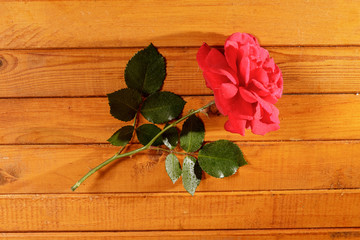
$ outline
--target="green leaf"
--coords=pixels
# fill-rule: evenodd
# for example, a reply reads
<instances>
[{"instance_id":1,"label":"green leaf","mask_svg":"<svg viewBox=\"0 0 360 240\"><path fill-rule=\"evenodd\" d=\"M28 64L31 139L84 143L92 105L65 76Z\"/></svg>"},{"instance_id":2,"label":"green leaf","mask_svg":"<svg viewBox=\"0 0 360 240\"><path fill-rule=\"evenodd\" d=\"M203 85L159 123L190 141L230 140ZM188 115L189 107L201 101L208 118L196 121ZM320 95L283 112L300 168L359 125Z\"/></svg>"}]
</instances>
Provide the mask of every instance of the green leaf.
<instances>
[{"instance_id":1,"label":"green leaf","mask_svg":"<svg viewBox=\"0 0 360 240\"><path fill-rule=\"evenodd\" d=\"M205 132L204 124L203 124L202 120L194 115L192 115L187 119L183 125L183 126L182 130L180 134L180 144L181 148L185 150L187 152L194 152L198 150L201 146L204 140Z\"/></svg>"},{"instance_id":2,"label":"green leaf","mask_svg":"<svg viewBox=\"0 0 360 240\"><path fill-rule=\"evenodd\" d=\"M166 67L165 60L163 57L151 43L148 47L140 51L133 56L129 61L126 67L125 72L125 81L128 87L137 90L143 94L148 95L153 93L157 91L162 87L166 74Z\"/></svg>"},{"instance_id":3,"label":"green leaf","mask_svg":"<svg viewBox=\"0 0 360 240\"><path fill-rule=\"evenodd\" d=\"M162 134L163 138L163 142L169 149L173 149L177 146L179 139L178 129L176 127L172 127L170 128ZM167 123L164 128L165 128L169 125Z\"/></svg>"},{"instance_id":4,"label":"green leaf","mask_svg":"<svg viewBox=\"0 0 360 240\"><path fill-rule=\"evenodd\" d=\"M125 146L131 139L133 134L134 128L135 127L128 125L130 126L125 126L121 128L112 135L107 141L111 143L112 145L117 146Z\"/></svg>"},{"instance_id":5,"label":"green leaf","mask_svg":"<svg viewBox=\"0 0 360 240\"><path fill-rule=\"evenodd\" d=\"M140 126L136 129L137 138L142 145L146 145L147 144L162 130L155 125L151 124L144 124ZM162 136L159 136L152 145L154 146L158 146L162 144Z\"/></svg>"},{"instance_id":6,"label":"green leaf","mask_svg":"<svg viewBox=\"0 0 360 240\"><path fill-rule=\"evenodd\" d=\"M180 163L178 159L175 155L171 153L166 157L165 164L166 170L168 175L172 181L174 184L180 176L181 176L182 172Z\"/></svg>"},{"instance_id":7,"label":"green leaf","mask_svg":"<svg viewBox=\"0 0 360 240\"><path fill-rule=\"evenodd\" d=\"M179 96L175 94L170 92L163 91L161 92L157 92L149 96L144 102L141 109L141 114L149 121L158 124L167 122L176 118L182 113L184 106L186 102Z\"/></svg>"},{"instance_id":8,"label":"green leaf","mask_svg":"<svg viewBox=\"0 0 360 240\"><path fill-rule=\"evenodd\" d=\"M128 121L132 120L135 116L137 112L142 100L141 98L141 94L135 90L127 88L125 88L109 94L107 95L108 97L111 115L116 118L123 121Z\"/></svg>"},{"instance_id":9,"label":"green leaf","mask_svg":"<svg viewBox=\"0 0 360 240\"><path fill-rule=\"evenodd\" d=\"M200 183L202 176L202 171L198 163L194 157L190 156L186 156L183 163L182 178L184 188L193 196L197 187Z\"/></svg>"},{"instance_id":10,"label":"green leaf","mask_svg":"<svg viewBox=\"0 0 360 240\"><path fill-rule=\"evenodd\" d=\"M218 141L207 144L199 151L198 158L199 163L201 168L207 173L212 176L217 178L221 178L233 175L237 171L239 167L248 164L245 160L241 151L237 145L227 140L218 140Z\"/></svg>"}]
</instances>

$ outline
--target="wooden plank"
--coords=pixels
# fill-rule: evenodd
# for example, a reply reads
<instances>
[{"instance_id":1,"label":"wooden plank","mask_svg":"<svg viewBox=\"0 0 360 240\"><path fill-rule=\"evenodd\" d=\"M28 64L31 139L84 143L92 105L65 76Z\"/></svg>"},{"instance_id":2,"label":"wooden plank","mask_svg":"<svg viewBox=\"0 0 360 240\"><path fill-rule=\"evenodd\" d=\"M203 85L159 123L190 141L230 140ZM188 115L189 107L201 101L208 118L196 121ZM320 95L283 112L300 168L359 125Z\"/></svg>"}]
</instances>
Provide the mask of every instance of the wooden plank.
<instances>
[{"instance_id":1,"label":"wooden plank","mask_svg":"<svg viewBox=\"0 0 360 240\"><path fill-rule=\"evenodd\" d=\"M120 238L123 240L138 239L150 239L173 240L231 240L238 238L249 240L276 240L280 239L285 240L301 240L305 239L318 240L331 240L335 239L342 240L346 239L355 240L360 239L360 230L356 228L350 228L338 229L329 228L327 229L312 229L268 230L221 230L199 231L156 231L134 232L64 232L56 233L52 232L40 233L0 233L0 240L14 239L19 240L49 240L47 239L55 240L85 240L89 239L96 240L116 240Z\"/></svg>"},{"instance_id":2,"label":"wooden plank","mask_svg":"<svg viewBox=\"0 0 360 240\"><path fill-rule=\"evenodd\" d=\"M107 98L36 98L34 99L0 99L0 143L4 144L49 143L102 143L124 124L110 116ZM347 94L338 94L334 95L286 95L276 104L280 110L281 129L263 136L254 135L248 132L245 137L227 132L222 128L227 118L214 113L210 113L210 118L202 115L207 131L206 136L206 141L218 140L219 138L237 141L258 140L324 140L359 139L360 133L360 96ZM209 96L184 97L187 102L184 112L198 108L210 102L213 98Z\"/></svg>"},{"instance_id":3,"label":"wooden plank","mask_svg":"<svg viewBox=\"0 0 360 240\"><path fill-rule=\"evenodd\" d=\"M128 60L140 49L134 48L126 48L124 49L75 49L53 50L22 50L0 51L0 59L3 63L0 67L0 97L29 97L64 96L103 96L118 89L126 87L123 77L124 69ZM321 47L314 48L304 47L300 48L294 47L269 47L268 50L283 71L285 93L353 93L360 92L360 86L358 82L360 75L360 47L335 48ZM205 87L204 81L195 58L198 48L160 48L159 51L167 58L167 78L163 89L182 95L198 95L211 94L211 90Z\"/></svg>"},{"instance_id":4,"label":"wooden plank","mask_svg":"<svg viewBox=\"0 0 360 240\"><path fill-rule=\"evenodd\" d=\"M360 226L360 190L336 190L324 191L312 190L310 191L289 191L206 193L199 193L192 197L188 193L120 194L39 194L0 195L0 231L72 231L157 230L183 230L226 229L309 228L354 227Z\"/></svg>"},{"instance_id":5,"label":"wooden plank","mask_svg":"<svg viewBox=\"0 0 360 240\"><path fill-rule=\"evenodd\" d=\"M221 191L260 190L317 189L329 189L360 188L360 162L358 161L360 153L360 141L339 141L314 142L300 142L238 143L244 154L249 164L239 169L238 173L231 177L223 179L217 179L205 174L196 192ZM107 145L33 145L28 146L0 146L0 193L69 193L71 186L89 170L114 154L118 148ZM166 173L164 163L165 154L152 150L116 162L96 173L83 184L77 191L85 193L118 192L185 192L180 178L176 184L172 184ZM127 150L134 149L141 146L136 144Z\"/></svg>"},{"instance_id":6,"label":"wooden plank","mask_svg":"<svg viewBox=\"0 0 360 240\"><path fill-rule=\"evenodd\" d=\"M214 45L222 45L227 36L236 31L250 32L258 37L263 45L358 45L360 40L360 25L359 4L355 1L336 0L331 2L324 0L315 1L311 4L303 0L290 1L282 0L275 1L251 0L236 2L228 0L219 2L210 0L202 1L169 1L165 3L159 0L148 1L144 0L134 2L122 1L11 1L2 2L0 13L3 20L0 24L0 48L4 49L88 47L112 47L143 46L151 42L159 46L198 46L204 41Z\"/></svg>"}]
</instances>

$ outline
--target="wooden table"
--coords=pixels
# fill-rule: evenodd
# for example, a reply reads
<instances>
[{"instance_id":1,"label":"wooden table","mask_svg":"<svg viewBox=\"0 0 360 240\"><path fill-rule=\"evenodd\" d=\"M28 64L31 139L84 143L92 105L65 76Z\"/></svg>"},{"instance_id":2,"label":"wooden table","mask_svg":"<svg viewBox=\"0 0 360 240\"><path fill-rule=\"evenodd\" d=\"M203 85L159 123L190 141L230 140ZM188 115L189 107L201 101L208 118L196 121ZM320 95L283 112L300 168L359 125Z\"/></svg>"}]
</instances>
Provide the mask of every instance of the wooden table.
<instances>
[{"instance_id":1,"label":"wooden table","mask_svg":"<svg viewBox=\"0 0 360 240\"><path fill-rule=\"evenodd\" d=\"M0 239L121 239L328 239L360 239L360 63L360 1L251 0L237 1L109 1L9 1L0 2ZM206 175L193 198L185 192L180 182L173 185L165 173L164 156L157 152L148 152L115 163L97 173L74 193L69 188L87 171L112 155L118 149L109 145L105 140L123 124L110 116L106 94L124 87L123 71L128 60L136 51L152 42L167 59L168 75L163 89L181 94L188 103L185 111L200 106L213 98L211 91L206 88L195 57L198 48L204 41L213 46L222 46L227 36L234 32L247 32L255 35L268 50L283 71L284 79L284 95L277 105L280 110L281 129L261 137L247 132L245 137L223 131L223 124L227 118L219 116L211 121L203 116L207 131L206 142L223 138L235 141L242 149L249 163L234 176L221 180Z\"/></svg>"}]
</instances>

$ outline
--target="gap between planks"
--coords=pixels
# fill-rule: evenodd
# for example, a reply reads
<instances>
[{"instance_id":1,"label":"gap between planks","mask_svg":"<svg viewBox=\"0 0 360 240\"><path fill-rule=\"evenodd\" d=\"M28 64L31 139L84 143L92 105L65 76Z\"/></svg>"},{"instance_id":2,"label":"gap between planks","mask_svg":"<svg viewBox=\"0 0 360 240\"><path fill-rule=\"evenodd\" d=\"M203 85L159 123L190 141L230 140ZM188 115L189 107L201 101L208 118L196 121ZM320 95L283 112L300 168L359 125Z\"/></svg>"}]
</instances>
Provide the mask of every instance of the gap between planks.
<instances>
[{"instance_id":1,"label":"gap between planks","mask_svg":"<svg viewBox=\"0 0 360 240\"><path fill-rule=\"evenodd\" d=\"M0 48L0 51L54 51L89 50L133 50L136 52L141 49L146 47L146 45L141 45L137 46L122 46L106 47L102 46L86 47L51 47L43 48L39 47L19 48ZM261 44L261 47L268 48L274 48L272 49L281 48L359 48L360 44L354 44L334 45L330 44L326 45L313 44L301 45L286 45L288 44L275 45ZM170 46L162 45L160 46L154 46L160 49L181 49L179 50L188 49L197 49L201 46L184 45L178 46ZM224 48L224 45L211 45L210 47L220 48ZM29 0L32 1L40 1L38 0ZM19 0L12 0L17 1ZM79 0L72 0L77 1ZM41 1L47 1L43 0ZM87 0L90 1L92 0Z\"/></svg>"},{"instance_id":2,"label":"gap between planks","mask_svg":"<svg viewBox=\"0 0 360 240\"><path fill-rule=\"evenodd\" d=\"M203 230L193 229L173 230L124 230L94 231L22 231L4 232L0 232L0 234L12 236L10 235L15 234L13 235L20 234L54 234L68 233L69 234L104 234L126 234L139 233L137 234L146 233L182 233L186 234L192 232L211 234L215 232L224 231L231 233L240 233L247 234L260 233L258 234L265 233L309 233L313 232L320 233L325 233L329 231L343 232L348 232L352 231L356 232L360 232L360 227L334 227L330 228L322 227L316 227L312 228L273 228L269 229L265 228L241 229L209 229Z\"/></svg>"},{"instance_id":3,"label":"gap between planks","mask_svg":"<svg viewBox=\"0 0 360 240\"><path fill-rule=\"evenodd\" d=\"M107 96L103 95L93 95L89 96L85 95L81 96L77 96L34 96L14 97L0 97L0 100L5 100L10 99L8 100L15 99L27 99L31 100L38 99L75 99L80 98L78 99L90 98L88 99L95 98L99 98L99 99L103 98L107 99ZM283 93L282 96L292 96L315 95L321 95L319 96L328 95L354 95L358 96L360 93L354 92L340 92L320 93L315 93L307 92L309 93L303 92L305 93ZM209 94L188 95L184 94L179 96L184 97L212 97L215 95Z\"/></svg>"},{"instance_id":4,"label":"gap between planks","mask_svg":"<svg viewBox=\"0 0 360 240\"><path fill-rule=\"evenodd\" d=\"M290 195L297 194L301 195L314 194L338 194L342 196L345 194L360 194L360 187L358 188L352 188L330 189L295 189L273 190L241 190L219 191L202 191L196 192L194 196L192 196L185 191L153 192L79 192L75 191L75 192L70 191L70 187L68 193L60 192L54 192L50 193L46 192L42 193L0 193L0 199L19 198L30 198L32 197L41 198L42 196L52 198L56 198L56 196L75 198L80 197L91 198L91 196L104 197L112 196L121 197L164 197L168 196L181 197L191 197L189 198L212 196L234 196L238 195L245 196L259 196L265 195L269 196L280 195Z\"/></svg>"},{"instance_id":5,"label":"gap between planks","mask_svg":"<svg viewBox=\"0 0 360 240\"><path fill-rule=\"evenodd\" d=\"M359 139L353 138L355 139L307 139L279 140L274 139L274 140L269 139L267 140L258 140L260 139L252 140L243 140L239 139L232 141L235 143L242 144L251 143L255 144L266 143L270 144L273 143L294 143L301 142L305 143L312 142L319 143L324 142L328 142L349 143L353 142L357 143L360 139L359 137ZM39 146L39 147L44 146L111 146L111 144L110 143L102 142L87 142L83 143L81 142L65 143L67 142L61 143L54 143L48 142L50 143L39 142L41 143L0 143L0 146ZM140 143L135 140L134 142L128 144L128 146L134 146L139 144ZM212 142L213 141L204 141L204 144Z\"/></svg>"}]
</instances>

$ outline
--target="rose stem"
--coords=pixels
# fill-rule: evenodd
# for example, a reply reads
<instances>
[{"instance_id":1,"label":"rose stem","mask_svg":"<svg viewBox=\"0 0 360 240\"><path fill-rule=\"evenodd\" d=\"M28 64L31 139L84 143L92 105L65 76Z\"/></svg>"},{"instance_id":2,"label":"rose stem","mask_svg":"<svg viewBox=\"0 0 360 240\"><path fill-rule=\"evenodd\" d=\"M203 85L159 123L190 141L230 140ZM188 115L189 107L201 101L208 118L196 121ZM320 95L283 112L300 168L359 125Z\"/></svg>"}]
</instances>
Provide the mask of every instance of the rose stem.
<instances>
[{"instance_id":1,"label":"rose stem","mask_svg":"<svg viewBox=\"0 0 360 240\"><path fill-rule=\"evenodd\" d=\"M216 103L213 101L196 110L189 113L183 117L174 122L170 124L166 127L160 132L151 140L146 145L142 147L126 153L121 154L121 152L125 146L120 149L120 151L110 158L103 162L93 169L91 170L78 181L71 187L71 190L74 191L89 177L97 171L107 165L114 161L114 160L133 155L142 151L149 149L151 146L156 140L159 137L166 131L172 127L176 126L179 123L191 116L201 111L214 104Z\"/></svg>"},{"instance_id":2,"label":"rose stem","mask_svg":"<svg viewBox=\"0 0 360 240\"><path fill-rule=\"evenodd\" d=\"M178 155L188 155L192 156L195 154L189 153L179 152L172 150L162 148L158 147L154 147L152 146L148 149L153 150L160 151L164 151L170 153L172 153Z\"/></svg>"}]
</instances>

